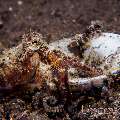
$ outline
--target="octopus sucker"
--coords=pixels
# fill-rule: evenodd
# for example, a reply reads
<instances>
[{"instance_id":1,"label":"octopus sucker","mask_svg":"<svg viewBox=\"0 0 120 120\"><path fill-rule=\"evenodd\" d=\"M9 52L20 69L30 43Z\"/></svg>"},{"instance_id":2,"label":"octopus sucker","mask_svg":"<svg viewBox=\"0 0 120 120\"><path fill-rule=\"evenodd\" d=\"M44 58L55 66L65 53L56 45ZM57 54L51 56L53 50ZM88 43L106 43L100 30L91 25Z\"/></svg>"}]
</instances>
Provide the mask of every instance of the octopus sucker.
<instances>
[{"instance_id":1,"label":"octopus sucker","mask_svg":"<svg viewBox=\"0 0 120 120\"><path fill-rule=\"evenodd\" d=\"M116 75L119 79L119 74L120 68L119 64L120 60L120 54L119 50L120 46L120 35L112 33L106 33L102 32L101 25L97 22L93 22L86 30L83 34L78 34L70 38L63 38L62 40L58 40L54 42L47 44L41 34L35 32L31 32L24 34L22 38L22 42L17 46L9 49L2 52L0 56L0 88L5 88L8 86L14 87L17 85L27 84L31 83L31 84L35 83L40 89L43 82L46 82L50 89L56 89L54 81L59 82L62 86L67 79L68 86L74 86L74 88L79 88L86 86L90 88L93 86L97 87L99 86L103 86L105 80L109 81L112 77Z\"/></svg>"}]
</instances>

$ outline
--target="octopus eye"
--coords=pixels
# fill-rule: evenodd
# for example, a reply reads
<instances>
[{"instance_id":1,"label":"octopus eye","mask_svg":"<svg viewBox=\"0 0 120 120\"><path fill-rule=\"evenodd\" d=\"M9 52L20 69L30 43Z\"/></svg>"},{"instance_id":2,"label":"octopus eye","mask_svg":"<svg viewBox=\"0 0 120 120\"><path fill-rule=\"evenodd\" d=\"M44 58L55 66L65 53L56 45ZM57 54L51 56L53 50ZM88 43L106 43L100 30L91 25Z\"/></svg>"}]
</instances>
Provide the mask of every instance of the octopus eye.
<instances>
[{"instance_id":1,"label":"octopus eye","mask_svg":"<svg viewBox=\"0 0 120 120\"><path fill-rule=\"evenodd\" d=\"M36 44L37 42L38 41L33 41L32 44Z\"/></svg>"},{"instance_id":2,"label":"octopus eye","mask_svg":"<svg viewBox=\"0 0 120 120\"><path fill-rule=\"evenodd\" d=\"M101 28L101 26L97 24L95 25L95 29L97 29Z\"/></svg>"}]
</instances>

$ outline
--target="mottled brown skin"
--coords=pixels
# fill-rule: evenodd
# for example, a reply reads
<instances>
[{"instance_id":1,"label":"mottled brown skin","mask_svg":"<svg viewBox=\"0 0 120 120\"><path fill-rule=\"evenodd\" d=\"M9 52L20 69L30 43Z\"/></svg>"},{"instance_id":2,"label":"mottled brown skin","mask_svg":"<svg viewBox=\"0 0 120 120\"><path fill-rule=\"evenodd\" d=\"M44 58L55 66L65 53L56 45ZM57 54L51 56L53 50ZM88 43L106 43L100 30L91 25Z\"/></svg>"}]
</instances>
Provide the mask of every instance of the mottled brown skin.
<instances>
[{"instance_id":1,"label":"mottled brown skin","mask_svg":"<svg viewBox=\"0 0 120 120\"><path fill-rule=\"evenodd\" d=\"M14 68L10 68L9 66L4 66L2 70L3 70L4 74L0 75L1 77L0 76L1 85L0 83L1 87L5 87L11 85L9 86L13 87L17 85L29 83L27 82L30 81L33 76L34 78L36 70L39 63L38 61L39 59L39 55L36 53L35 53L29 58L28 58L23 62L21 63L23 64L19 63L15 66L18 66ZM33 58L35 62L36 60L36 62L34 65Z\"/></svg>"}]
</instances>

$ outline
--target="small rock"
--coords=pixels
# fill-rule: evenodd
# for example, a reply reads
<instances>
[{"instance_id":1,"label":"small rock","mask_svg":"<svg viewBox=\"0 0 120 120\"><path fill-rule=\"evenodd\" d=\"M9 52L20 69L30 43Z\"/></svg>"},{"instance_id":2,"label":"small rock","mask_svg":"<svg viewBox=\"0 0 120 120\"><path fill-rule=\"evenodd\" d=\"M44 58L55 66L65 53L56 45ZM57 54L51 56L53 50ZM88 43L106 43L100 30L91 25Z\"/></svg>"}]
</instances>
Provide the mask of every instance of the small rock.
<instances>
[{"instance_id":1,"label":"small rock","mask_svg":"<svg viewBox=\"0 0 120 120\"><path fill-rule=\"evenodd\" d=\"M13 11L13 8L11 6L7 9L11 12Z\"/></svg>"},{"instance_id":2,"label":"small rock","mask_svg":"<svg viewBox=\"0 0 120 120\"><path fill-rule=\"evenodd\" d=\"M23 1L20 0L16 3L20 6L23 4Z\"/></svg>"}]
</instances>

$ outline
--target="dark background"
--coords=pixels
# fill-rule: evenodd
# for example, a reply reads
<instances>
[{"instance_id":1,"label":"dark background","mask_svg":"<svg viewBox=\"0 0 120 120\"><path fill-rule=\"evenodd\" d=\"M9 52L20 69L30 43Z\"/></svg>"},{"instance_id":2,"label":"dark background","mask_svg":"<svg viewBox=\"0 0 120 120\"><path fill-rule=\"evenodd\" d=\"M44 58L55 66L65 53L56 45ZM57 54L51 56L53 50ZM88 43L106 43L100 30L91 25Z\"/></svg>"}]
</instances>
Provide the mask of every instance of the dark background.
<instances>
[{"instance_id":1,"label":"dark background","mask_svg":"<svg viewBox=\"0 0 120 120\"><path fill-rule=\"evenodd\" d=\"M117 33L120 33L120 0L0 0L0 48L4 48L4 47L8 48L14 46L20 42L20 41L19 37L27 31L32 30L38 31L39 32L48 37L48 39L52 40L53 39L58 39L64 36L67 36L82 32L85 28L86 26L90 24L90 21L95 20L100 20L104 23L105 27L105 31L109 31Z\"/></svg>"}]
</instances>

